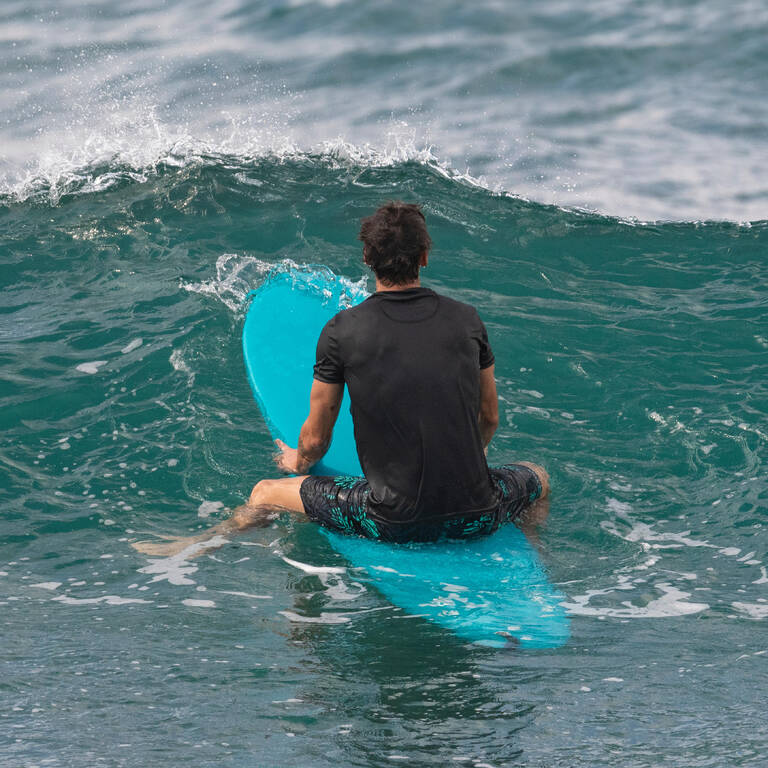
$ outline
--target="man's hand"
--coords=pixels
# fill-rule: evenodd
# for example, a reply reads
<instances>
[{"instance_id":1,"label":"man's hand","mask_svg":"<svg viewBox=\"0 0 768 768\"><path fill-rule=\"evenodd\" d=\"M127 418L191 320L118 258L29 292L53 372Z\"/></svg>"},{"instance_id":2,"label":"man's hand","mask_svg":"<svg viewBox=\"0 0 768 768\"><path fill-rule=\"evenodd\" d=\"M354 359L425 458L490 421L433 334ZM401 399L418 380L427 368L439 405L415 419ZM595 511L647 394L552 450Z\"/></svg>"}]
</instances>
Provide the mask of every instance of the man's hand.
<instances>
[{"instance_id":1,"label":"man's hand","mask_svg":"<svg viewBox=\"0 0 768 768\"><path fill-rule=\"evenodd\" d=\"M297 449L292 448L280 439L276 439L275 443L279 451L274 458L279 469L286 474L301 474L298 470L299 458Z\"/></svg>"},{"instance_id":2,"label":"man's hand","mask_svg":"<svg viewBox=\"0 0 768 768\"><path fill-rule=\"evenodd\" d=\"M275 458L276 464L282 472L289 474L303 475L324 456L330 446L334 424L337 418L342 399L344 387L344 383L332 384L314 380L310 393L310 412L300 431L297 449L292 448L280 439L274 440L279 451Z\"/></svg>"}]
</instances>

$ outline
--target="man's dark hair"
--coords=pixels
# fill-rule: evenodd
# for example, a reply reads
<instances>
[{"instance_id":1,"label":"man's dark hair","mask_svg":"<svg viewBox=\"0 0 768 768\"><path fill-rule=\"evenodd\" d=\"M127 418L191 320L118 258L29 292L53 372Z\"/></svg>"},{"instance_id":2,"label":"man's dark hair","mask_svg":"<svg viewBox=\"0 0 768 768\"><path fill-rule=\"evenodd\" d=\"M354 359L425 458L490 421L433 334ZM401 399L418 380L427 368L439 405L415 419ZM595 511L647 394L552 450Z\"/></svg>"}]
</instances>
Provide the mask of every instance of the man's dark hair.
<instances>
[{"instance_id":1,"label":"man's dark hair","mask_svg":"<svg viewBox=\"0 0 768 768\"><path fill-rule=\"evenodd\" d=\"M424 216L419 205L406 203L399 201L391 201L382 206L372 215L362 220L359 238L364 243L364 259L381 281L390 285L401 285L418 279L420 258L423 253L431 248L432 242L427 230Z\"/></svg>"}]
</instances>

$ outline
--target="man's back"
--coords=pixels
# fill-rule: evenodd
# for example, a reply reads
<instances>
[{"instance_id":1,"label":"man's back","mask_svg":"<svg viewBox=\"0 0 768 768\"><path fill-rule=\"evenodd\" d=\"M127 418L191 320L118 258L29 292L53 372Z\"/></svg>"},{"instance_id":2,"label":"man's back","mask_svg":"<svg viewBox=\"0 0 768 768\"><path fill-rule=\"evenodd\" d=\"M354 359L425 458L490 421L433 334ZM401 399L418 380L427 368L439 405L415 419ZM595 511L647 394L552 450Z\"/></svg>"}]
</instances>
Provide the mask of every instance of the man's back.
<instances>
[{"instance_id":1,"label":"man's back","mask_svg":"<svg viewBox=\"0 0 768 768\"><path fill-rule=\"evenodd\" d=\"M480 399L479 370L494 364L485 329L474 308L420 287L396 291L378 291L357 307L339 313L325 327L318 344L315 378L328 383L346 383L349 388L358 454L371 491L368 501L369 514L390 522L440 519L488 510L497 503L485 459L478 421Z\"/></svg>"},{"instance_id":2,"label":"man's back","mask_svg":"<svg viewBox=\"0 0 768 768\"><path fill-rule=\"evenodd\" d=\"M375 273L377 292L357 307L339 313L326 325L319 339L309 413L300 431L297 449L278 440L277 466L294 477L262 480L255 485L247 502L228 519L202 536L263 524L275 507L305 514L307 518L331 529L387 541L435 541L443 537L458 539L493 533L500 524L516 520L535 500L549 495L548 475L543 468L525 461L488 469L484 452L498 425L498 406L493 361L484 326L473 308L420 287L419 270L427 266L431 241L420 206L392 200L360 223L364 262ZM358 453L366 478L307 475L308 470L327 453L346 384L350 392ZM164 545L150 544L141 551L172 554L201 539L194 537Z\"/></svg>"}]
</instances>

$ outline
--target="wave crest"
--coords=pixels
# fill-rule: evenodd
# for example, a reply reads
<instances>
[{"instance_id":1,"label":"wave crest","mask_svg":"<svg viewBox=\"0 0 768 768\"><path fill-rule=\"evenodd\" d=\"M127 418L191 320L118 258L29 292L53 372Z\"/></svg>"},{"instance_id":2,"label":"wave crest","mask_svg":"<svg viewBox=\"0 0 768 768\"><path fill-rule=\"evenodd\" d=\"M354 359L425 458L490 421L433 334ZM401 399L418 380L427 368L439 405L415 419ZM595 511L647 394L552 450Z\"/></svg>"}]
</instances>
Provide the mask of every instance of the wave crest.
<instances>
[{"instance_id":1,"label":"wave crest","mask_svg":"<svg viewBox=\"0 0 768 768\"><path fill-rule=\"evenodd\" d=\"M452 183L487 195L511 200L539 211L591 219L610 224L647 225L704 224L749 226L765 224L765 220L729 222L720 220L673 221L654 221L606 214L587 208L537 202L497 185L491 185L485 177L459 171L434 153L433 145L418 143L413 134L404 129L390 131L382 148L366 143L359 145L340 138L322 141L308 149L302 148L278 132L245 131L239 126L229 137L214 141L199 139L187 133L175 132L156 120L150 120L151 131L142 123L138 140L126 130L92 136L75 151L50 153L37 159L35 166L13 176L7 173L0 178L0 207L29 202L56 207L65 197L102 193L125 185L146 183L156 178L194 169L218 169L233 174L240 183L259 186L262 182L251 177L249 171L292 166L312 167L320 171L348 171L354 176L369 170L412 166ZM401 189L382 189L384 195L397 196Z\"/></svg>"},{"instance_id":2,"label":"wave crest","mask_svg":"<svg viewBox=\"0 0 768 768\"><path fill-rule=\"evenodd\" d=\"M143 124L130 131L126 129L106 134L92 134L77 149L69 151L52 151L37 158L34 164L14 173L7 172L0 180L0 205L30 201L57 205L64 196L100 193L126 182L143 183L163 172L198 166L248 167L267 161L278 163L313 163L333 169L346 168L355 169L382 168L409 163L426 166L443 176L496 192L501 190L489 188L485 179L458 172L436 156L431 145L419 146L413 136L400 131L390 131L382 149L369 144L357 145L340 138L323 141L307 149L301 148L289 139L268 131L262 134L234 129L231 136L212 142L171 130L151 115Z\"/></svg>"}]
</instances>

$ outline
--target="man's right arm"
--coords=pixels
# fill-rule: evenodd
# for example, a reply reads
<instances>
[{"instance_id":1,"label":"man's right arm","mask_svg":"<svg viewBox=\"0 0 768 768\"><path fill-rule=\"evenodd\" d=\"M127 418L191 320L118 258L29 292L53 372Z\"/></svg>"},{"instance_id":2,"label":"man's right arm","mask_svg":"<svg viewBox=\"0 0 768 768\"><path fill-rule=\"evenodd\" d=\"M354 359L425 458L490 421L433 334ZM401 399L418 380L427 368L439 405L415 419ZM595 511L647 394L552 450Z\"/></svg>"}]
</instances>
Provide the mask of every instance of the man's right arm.
<instances>
[{"instance_id":1,"label":"man's right arm","mask_svg":"<svg viewBox=\"0 0 768 768\"><path fill-rule=\"evenodd\" d=\"M494 374L495 367L493 364L486 368L480 369L480 408L478 418L483 445L486 449L499 425L498 398Z\"/></svg>"},{"instance_id":2,"label":"man's right arm","mask_svg":"<svg viewBox=\"0 0 768 768\"><path fill-rule=\"evenodd\" d=\"M293 474L303 475L326 454L331 444L333 429L340 410L344 389L344 384L327 383L314 379L310 394L310 412L301 429L296 450L279 440L275 440L280 452L276 458L277 464L283 471Z\"/></svg>"}]
</instances>

